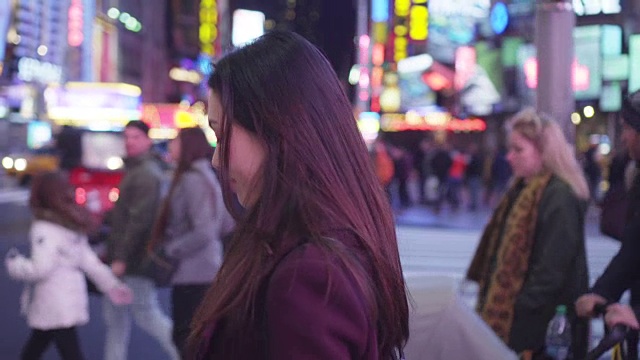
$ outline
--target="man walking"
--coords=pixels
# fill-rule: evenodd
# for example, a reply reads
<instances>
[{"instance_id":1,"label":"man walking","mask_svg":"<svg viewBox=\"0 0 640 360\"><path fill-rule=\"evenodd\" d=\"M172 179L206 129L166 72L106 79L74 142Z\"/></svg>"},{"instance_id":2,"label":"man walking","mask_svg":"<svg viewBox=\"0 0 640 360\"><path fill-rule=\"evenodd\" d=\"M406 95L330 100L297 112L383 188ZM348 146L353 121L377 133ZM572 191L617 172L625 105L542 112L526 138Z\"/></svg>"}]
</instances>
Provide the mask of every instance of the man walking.
<instances>
[{"instance_id":1,"label":"man walking","mask_svg":"<svg viewBox=\"0 0 640 360\"><path fill-rule=\"evenodd\" d=\"M576 303L576 313L580 316L594 316L594 305L618 301L626 290L631 288L631 303L636 309L640 307L638 303L637 285L640 280L640 238L640 173L636 172L632 184L627 196L628 200L626 219L621 241L622 245L617 254L613 257L602 275L597 279L590 292L580 297ZM636 169L638 169L640 157L640 91L636 91L628 96L624 102L621 111L623 121L622 138L631 159L636 161ZM638 359L637 348L638 339L636 333L631 332L632 337L630 342L636 346L629 346L629 359Z\"/></svg>"},{"instance_id":2,"label":"man walking","mask_svg":"<svg viewBox=\"0 0 640 360\"><path fill-rule=\"evenodd\" d=\"M143 121L130 121L126 126L124 132L127 157L125 161L126 170L120 186L120 196L111 214L112 230L108 243L108 255L113 273L121 278L133 290L134 296L133 304L126 306L114 306L108 301L102 302L106 327L105 360L125 360L127 356L132 316L138 326L158 341L170 358L177 360L179 356L172 340L172 321L160 308L154 281L138 273L137 266L143 258L163 192L163 176L159 161L151 152L152 140L148 137L149 127Z\"/></svg>"}]
</instances>

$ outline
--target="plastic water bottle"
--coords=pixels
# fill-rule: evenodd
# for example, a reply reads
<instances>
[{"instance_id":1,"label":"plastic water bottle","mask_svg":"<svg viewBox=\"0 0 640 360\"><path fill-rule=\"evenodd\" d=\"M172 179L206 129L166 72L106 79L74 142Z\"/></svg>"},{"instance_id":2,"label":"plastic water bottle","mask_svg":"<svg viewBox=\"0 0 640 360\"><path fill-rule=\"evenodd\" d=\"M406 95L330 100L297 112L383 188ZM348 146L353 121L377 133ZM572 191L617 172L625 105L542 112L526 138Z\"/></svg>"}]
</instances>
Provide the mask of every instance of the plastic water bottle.
<instances>
[{"instance_id":1,"label":"plastic water bottle","mask_svg":"<svg viewBox=\"0 0 640 360\"><path fill-rule=\"evenodd\" d=\"M566 305L560 305L556 307L556 313L548 325L545 342L547 355L556 360L564 360L568 358L571 345L571 328L570 323L566 315Z\"/></svg>"}]
</instances>

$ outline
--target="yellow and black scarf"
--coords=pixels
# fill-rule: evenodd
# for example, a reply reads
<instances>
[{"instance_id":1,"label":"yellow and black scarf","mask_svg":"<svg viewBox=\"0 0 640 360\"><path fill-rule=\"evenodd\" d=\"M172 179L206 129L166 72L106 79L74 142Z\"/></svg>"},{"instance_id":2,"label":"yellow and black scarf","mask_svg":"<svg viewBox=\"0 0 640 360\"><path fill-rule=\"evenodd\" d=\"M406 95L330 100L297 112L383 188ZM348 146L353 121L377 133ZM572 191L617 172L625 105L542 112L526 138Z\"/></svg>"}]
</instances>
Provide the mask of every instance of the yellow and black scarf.
<instances>
[{"instance_id":1,"label":"yellow and black scarf","mask_svg":"<svg viewBox=\"0 0 640 360\"><path fill-rule=\"evenodd\" d=\"M509 343L509 336L514 314L514 306L516 298L521 289L527 274L529 263L529 259L534 242L534 235L539 203L543 193L552 175L548 173L535 177L525 184L521 178L510 189L501 201L485 229L468 271L467 278L477 282L480 288L478 299L477 311L483 319L505 343Z\"/></svg>"}]
</instances>

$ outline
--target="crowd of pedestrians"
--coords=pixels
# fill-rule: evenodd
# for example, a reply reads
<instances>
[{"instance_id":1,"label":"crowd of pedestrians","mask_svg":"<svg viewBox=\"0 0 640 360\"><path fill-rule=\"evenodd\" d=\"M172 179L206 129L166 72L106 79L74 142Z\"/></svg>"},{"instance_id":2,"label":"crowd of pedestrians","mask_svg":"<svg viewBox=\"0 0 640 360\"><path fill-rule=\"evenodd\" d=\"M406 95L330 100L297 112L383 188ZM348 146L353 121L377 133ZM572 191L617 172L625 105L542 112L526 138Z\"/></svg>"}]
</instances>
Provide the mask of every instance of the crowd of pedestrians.
<instances>
[{"instance_id":1,"label":"crowd of pedestrians","mask_svg":"<svg viewBox=\"0 0 640 360\"><path fill-rule=\"evenodd\" d=\"M106 257L99 260L86 239L99 228L85 208L76 204L72 187L63 173L46 173L34 179L29 204L34 217L30 232L31 254L29 258L11 250L5 260L9 275L26 283L21 305L32 333L22 351L22 359L38 359L52 341L64 359L83 359L75 329L88 321L87 278L105 295L102 307L106 328L104 359L126 360L132 321L154 338L170 359L404 359L403 348L409 337L409 303L402 272L390 199L392 187L402 207L414 204L407 184L413 176L419 179L418 201L439 211L448 204L454 211L466 205L473 212L483 205L494 209L465 276L480 285L476 312L505 344L525 359L545 359L545 331L558 305L568 305L572 329L572 358L581 359L588 349L588 320L597 304L608 305L605 319L610 326L620 322L637 329L637 304L632 300L632 307L615 304L623 292L639 283L640 175L628 175L626 161L615 170L621 184L629 183L628 204L621 237L622 248L590 290L585 248L585 211L601 177L588 161L579 163L556 121L528 108L509 119L507 146L485 154L475 143L462 150L445 142L423 141L418 162L405 150L378 139L369 151L353 119L351 105L328 61L316 47L294 33L273 31L221 58L209 80L209 126L217 133L218 147L214 153L201 128L182 128L168 147L173 171L168 176L163 160L154 154L147 123L132 120L125 126L126 168L115 207L106 218L110 227ZM155 247L175 266L171 275L171 316L164 313L158 302L157 284L142 264ZM623 106L623 138L630 161L640 160L640 91L628 97Z\"/></svg>"},{"instance_id":2,"label":"crowd of pedestrians","mask_svg":"<svg viewBox=\"0 0 640 360\"><path fill-rule=\"evenodd\" d=\"M408 150L392 144L384 139L384 135L377 139L371 149L380 179L396 209L405 209L415 205L429 206L438 214L447 204L453 212L463 209L474 212L482 208L490 209L495 205L506 190L508 182L512 175L504 147L500 147L494 151L483 151L478 144L472 143L466 147L454 147L449 142L426 139L420 143L417 155ZM416 184L416 192L411 191L412 183ZM382 158L390 158L391 162L381 161Z\"/></svg>"},{"instance_id":3,"label":"crowd of pedestrians","mask_svg":"<svg viewBox=\"0 0 640 360\"><path fill-rule=\"evenodd\" d=\"M22 302L28 323L33 332L21 355L22 359L38 359L51 341L55 343L63 359L84 359L76 336L76 327L88 322L88 298L86 276L105 296L102 307L106 328L104 359L119 360L127 359L132 320L158 343L170 359L186 358L186 343L193 315L221 265L223 253L222 237L232 231L235 223L224 205L220 184L210 162L213 150L201 128L183 128L169 146L170 160L176 165L170 180L165 170L168 166L153 150L148 125L141 121L130 121L124 129L126 155L124 176L119 188L119 199L104 220L109 226L105 257L101 260L89 245L88 236L94 235L100 226L86 209L75 202L75 193L65 172L45 173L35 178L32 185L30 203L34 221L30 232L31 256L26 258L13 251L7 256L6 265L10 276L26 282ZM171 280L172 317L166 315L159 305L156 283L141 266L151 241L160 244L167 255L177 260L178 266Z\"/></svg>"}]
</instances>

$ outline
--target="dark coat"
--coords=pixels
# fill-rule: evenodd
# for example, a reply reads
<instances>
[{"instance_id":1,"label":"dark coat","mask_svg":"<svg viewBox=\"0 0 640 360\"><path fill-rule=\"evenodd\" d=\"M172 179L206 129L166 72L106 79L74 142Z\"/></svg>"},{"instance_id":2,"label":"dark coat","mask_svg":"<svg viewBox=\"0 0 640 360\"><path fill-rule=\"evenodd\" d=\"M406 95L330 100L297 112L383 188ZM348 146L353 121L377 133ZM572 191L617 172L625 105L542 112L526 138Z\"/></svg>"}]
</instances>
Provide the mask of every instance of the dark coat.
<instances>
[{"instance_id":1,"label":"dark coat","mask_svg":"<svg viewBox=\"0 0 640 360\"><path fill-rule=\"evenodd\" d=\"M129 158L125 160L126 171L119 187L120 195L109 217L111 222L111 233L109 237L107 249L109 261L120 260L126 263L126 273L130 275L139 275L138 267L146 251L146 246L150 238L152 229L167 183L158 159L151 152L135 158Z\"/></svg>"},{"instance_id":2,"label":"dark coat","mask_svg":"<svg viewBox=\"0 0 640 360\"><path fill-rule=\"evenodd\" d=\"M363 295L357 288L352 277L338 262L329 260L325 252L316 245L306 244L294 250L279 263L269 279L265 294L259 302L256 312L260 318L251 328L234 331L229 331L223 322L217 325L209 344L209 350L203 359L252 359L363 359L378 360L377 333L375 324Z\"/></svg>"},{"instance_id":3,"label":"dark coat","mask_svg":"<svg viewBox=\"0 0 640 360\"><path fill-rule=\"evenodd\" d=\"M622 245L618 252L608 265L604 272L596 282L591 291L600 295L611 301L618 301L623 293L640 279L640 175L636 175L629 193L628 198L629 199L627 220L622 239Z\"/></svg>"},{"instance_id":4,"label":"dark coat","mask_svg":"<svg viewBox=\"0 0 640 360\"><path fill-rule=\"evenodd\" d=\"M540 201L534 236L535 240L530 258L526 279L514 305L514 318L511 330L509 346L518 352L527 349L541 349L544 345L547 323L554 317L556 305L567 305L574 328L574 351L585 354L587 342L587 323L575 321L573 305L576 299L588 289L588 273L586 259L584 225L586 202L577 198L568 184L554 176L544 191Z\"/></svg>"}]
</instances>

